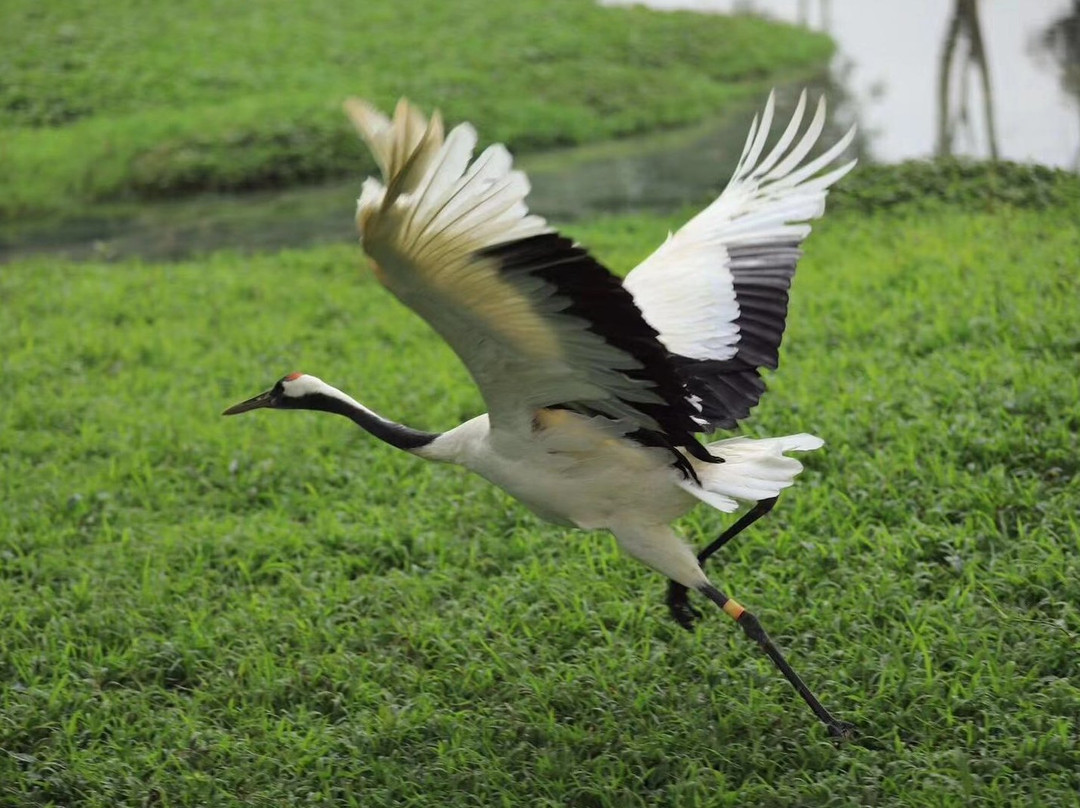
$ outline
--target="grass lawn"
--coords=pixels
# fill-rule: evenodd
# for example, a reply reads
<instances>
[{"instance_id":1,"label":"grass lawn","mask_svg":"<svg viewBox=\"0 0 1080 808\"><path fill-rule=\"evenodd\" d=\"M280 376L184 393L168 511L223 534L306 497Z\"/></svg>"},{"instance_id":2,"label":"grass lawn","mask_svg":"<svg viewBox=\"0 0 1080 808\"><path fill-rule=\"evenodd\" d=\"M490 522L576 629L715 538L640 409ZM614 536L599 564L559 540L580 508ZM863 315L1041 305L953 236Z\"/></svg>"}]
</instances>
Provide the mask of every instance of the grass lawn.
<instances>
[{"instance_id":1,"label":"grass lawn","mask_svg":"<svg viewBox=\"0 0 1080 808\"><path fill-rule=\"evenodd\" d=\"M479 397L441 342L374 283L353 247L171 264L67 265L43 259L0 270L0 369L6 382L0 419L0 805L877 805L1074 805L1080 785L1080 341L1080 203L1032 208L970 202L921 208L903 204L870 212L851 202L817 228L797 278L782 365L747 429L755 435L810 430L828 441L771 517L725 549L713 577L757 614L828 707L861 727L860 739L836 746L767 659L716 609L693 635L667 619L662 578L618 554L610 537L548 527L478 478L397 454L338 417L270 412L223 420L218 412L295 369L317 374L406 423L441 430L480 411ZM632 216L579 225L572 232L618 270L629 269L676 221ZM682 526L698 545L716 536L726 518L701 508Z\"/></svg>"},{"instance_id":2,"label":"grass lawn","mask_svg":"<svg viewBox=\"0 0 1080 808\"><path fill-rule=\"evenodd\" d=\"M367 0L363 2L267 0L180 0L172 3L6 0L0 38L0 219L71 211L96 200L176 195L191 191L280 187L354 173L370 160L340 111L347 95L363 95L388 108L402 94L442 108L451 121L470 119L486 137L508 143L515 151L583 142L697 121L751 98L757 104L771 85L819 72L833 49L826 36L752 18L663 13L637 8L603 8L590 0Z\"/></svg>"}]
</instances>

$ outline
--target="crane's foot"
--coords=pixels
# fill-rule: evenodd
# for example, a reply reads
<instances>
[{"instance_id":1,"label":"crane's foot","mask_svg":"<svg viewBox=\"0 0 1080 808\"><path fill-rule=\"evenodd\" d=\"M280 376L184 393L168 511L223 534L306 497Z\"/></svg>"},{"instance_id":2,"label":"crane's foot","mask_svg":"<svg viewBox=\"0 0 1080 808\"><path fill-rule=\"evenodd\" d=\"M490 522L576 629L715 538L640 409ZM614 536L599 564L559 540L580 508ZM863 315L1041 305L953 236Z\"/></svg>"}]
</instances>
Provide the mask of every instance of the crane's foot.
<instances>
[{"instance_id":1,"label":"crane's foot","mask_svg":"<svg viewBox=\"0 0 1080 808\"><path fill-rule=\"evenodd\" d=\"M858 735L857 730L854 724L834 718L832 721L827 723L827 730L831 737L846 741L852 740Z\"/></svg>"},{"instance_id":2,"label":"crane's foot","mask_svg":"<svg viewBox=\"0 0 1080 808\"><path fill-rule=\"evenodd\" d=\"M672 617L680 626L689 631L693 630L695 621L702 618L702 613L690 604L687 587L674 581L669 581L668 591L666 597L666 602Z\"/></svg>"}]
</instances>

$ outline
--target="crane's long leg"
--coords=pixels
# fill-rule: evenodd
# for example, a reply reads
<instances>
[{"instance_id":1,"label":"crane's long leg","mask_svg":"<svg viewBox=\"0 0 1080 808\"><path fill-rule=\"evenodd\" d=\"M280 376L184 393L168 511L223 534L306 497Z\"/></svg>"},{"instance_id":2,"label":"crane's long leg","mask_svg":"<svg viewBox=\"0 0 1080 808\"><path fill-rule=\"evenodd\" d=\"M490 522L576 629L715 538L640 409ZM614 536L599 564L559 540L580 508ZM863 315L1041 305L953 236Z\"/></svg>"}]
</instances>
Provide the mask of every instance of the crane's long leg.
<instances>
[{"instance_id":1,"label":"crane's long leg","mask_svg":"<svg viewBox=\"0 0 1080 808\"><path fill-rule=\"evenodd\" d=\"M706 560L721 548L729 541L773 509L779 497L773 497L758 502L735 523L704 549L698 556L698 561L703 566Z\"/></svg>"},{"instance_id":2,"label":"crane's long leg","mask_svg":"<svg viewBox=\"0 0 1080 808\"><path fill-rule=\"evenodd\" d=\"M706 584L699 587L700 591L719 606L743 628L747 636L758 644L795 688L820 720L825 724L832 737L851 738L855 733L854 724L837 719L828 712L813 693L793 669L765 631L756 617L735 601L711 584Z\"/></svg>"},{"instance_id":3,"label":"crane's long leg","mask_svg":"<svg viewBox=\"0 0 1080 808\"><path fill-rule=\"evenodd\" d=\"M777 501L777 496L758 502L746 513L703 550L698 556L699 564L703 565L710 557L728 542L770 511ZM673 618L685 629L692 630L695 620L702 617L701 613L690 604L687 587L674 581L670 581L666 601Z\"/></svg>"}]
</instances>

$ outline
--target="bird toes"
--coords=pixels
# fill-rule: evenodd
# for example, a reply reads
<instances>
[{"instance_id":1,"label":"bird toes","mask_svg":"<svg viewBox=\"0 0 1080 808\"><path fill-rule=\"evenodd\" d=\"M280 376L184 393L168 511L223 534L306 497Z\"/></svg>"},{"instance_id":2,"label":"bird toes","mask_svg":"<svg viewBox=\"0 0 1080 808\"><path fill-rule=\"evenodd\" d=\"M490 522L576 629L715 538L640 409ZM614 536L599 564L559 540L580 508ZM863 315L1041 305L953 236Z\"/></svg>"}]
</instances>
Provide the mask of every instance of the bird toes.
<instances>
[{"instance_id":1,"label":"bird toes","mask_svg":"<svg viewBox=\"0 0 1080 808\"><path fill-rule=\"evenodd\" d=\"M672 618L683 628L689 631L693 630L695 622L702 617L702 613L690 604L687 587L670 580L666 601Z\"/></svg>"},{"instance_id":2,"label":"bird toes","mask_svg":"<svg viewBox=\"0 0 1080 808\"><path fill-rule=\"evenodd\" d=\"M854 739L858 734L856 726L850 722L834 719L826 725L830 736L835 738L846 741Z\"/></svg>"}]
</instances>

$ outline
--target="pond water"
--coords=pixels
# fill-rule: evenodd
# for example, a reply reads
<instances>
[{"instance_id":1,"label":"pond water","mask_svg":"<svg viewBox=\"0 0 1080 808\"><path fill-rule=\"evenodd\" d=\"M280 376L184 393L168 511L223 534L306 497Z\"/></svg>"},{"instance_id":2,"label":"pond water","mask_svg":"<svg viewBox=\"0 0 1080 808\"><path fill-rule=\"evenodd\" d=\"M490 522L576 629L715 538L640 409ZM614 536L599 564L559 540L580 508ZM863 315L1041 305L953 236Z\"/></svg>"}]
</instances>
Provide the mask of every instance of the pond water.
<instances>
[{"instance_id":1,"label":"pond water","mask_svg":"<svg viewBox=\"0 0 1080 808\"><path fill-rule=\"evenodd\" d=\"M867 156L882 163L945 154L1036 162L1072 170L1080 170L1080 0L650 0L641 4L658 9L680 9L724 13L751 13L827 32L838 45L829 80L845 105L844 112L858 120ZM609 4L625 4L620 0L604 0Z\"/></svg>"},{"instance_id":2,"label":"pond water","mask_svg":"<svg viewBox=\"0 0 1080 808\"><path fill-rule=\"evenodd\" d=\"M182 259L220 249L259 251L356 241L353 215L360 184L359 179L313 187L232 195L206 194L177 201L118 206L97 205L93 215L60 220L0 224L0 263L43 252L77 260L96 259L112 260L135 256L156 260ZM516 162L529 176L532 188L528 199L531 211L561 223L594 214L639 210L668 211L700 202L723 188L738 157L756 109L765 98L725 112L726 116L692 127L600 144L528 155ZM779 88L777 119L788 117L799 94L796 88ZM820 142L836 141L846 128L833 116Z\"/></svg>"},{"instance_id":3,"label":"pond water","mask_svg":"<svg viewBox=\"0 0 1080 808\"><path fill-rule=\"evenodd\" d=\"M833 106L824 144L838 137L852 121L860 124L855 149L860 157L889 162L944 153L1037 162L1075 170L1080 168L1080 0L649 0L657 8L758 14L827 31L839 47L828 74L810 88L814 96L824 91ZM318 187L238 195L205 195L180 201L127 207L100 206L90 218L0 226L0 262L34 252L72 257L176 259L224 248L251 251L354 240L352 214L360 180ZM699 202L722 189L739 153L752 116L758 104L722 111L724 117L682 130L530 156L518 161L532 179L531 209L558 222L603 212L672 209ZM778 116L782 119L793 106L799 88L780 87Z\"/></svg>"}]
</instances>

